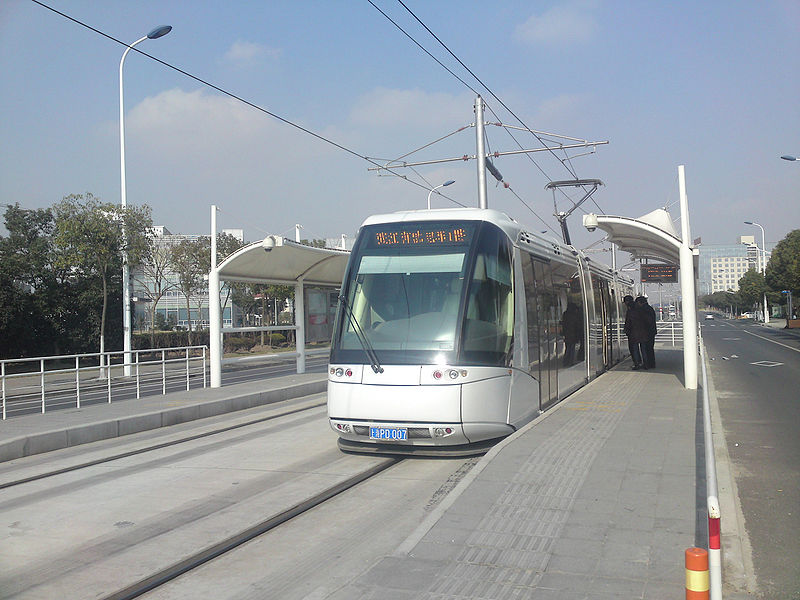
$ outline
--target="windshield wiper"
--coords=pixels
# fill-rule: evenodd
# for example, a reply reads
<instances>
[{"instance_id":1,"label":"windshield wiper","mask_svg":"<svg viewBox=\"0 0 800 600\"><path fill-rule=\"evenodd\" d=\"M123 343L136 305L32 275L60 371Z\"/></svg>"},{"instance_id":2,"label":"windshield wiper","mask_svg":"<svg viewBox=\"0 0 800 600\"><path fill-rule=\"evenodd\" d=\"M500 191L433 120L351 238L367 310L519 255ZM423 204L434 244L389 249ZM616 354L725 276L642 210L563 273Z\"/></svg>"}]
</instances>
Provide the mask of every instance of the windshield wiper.
<instances>
[{"instance_id":1,"label":"windshield wiper","mask_svg":"<svg viewBox=\"0 0 800 600\"><path fill-rule=\"evenodd\" d=\"M371 368L376 374L383 373L384 369L380 364L376 353L369 340L364 333L354 315L349 303L344 295L339 295L339 299L342 303L348 315L348 318L359 341L370 363Z\"/></svg>"}]
</instances>

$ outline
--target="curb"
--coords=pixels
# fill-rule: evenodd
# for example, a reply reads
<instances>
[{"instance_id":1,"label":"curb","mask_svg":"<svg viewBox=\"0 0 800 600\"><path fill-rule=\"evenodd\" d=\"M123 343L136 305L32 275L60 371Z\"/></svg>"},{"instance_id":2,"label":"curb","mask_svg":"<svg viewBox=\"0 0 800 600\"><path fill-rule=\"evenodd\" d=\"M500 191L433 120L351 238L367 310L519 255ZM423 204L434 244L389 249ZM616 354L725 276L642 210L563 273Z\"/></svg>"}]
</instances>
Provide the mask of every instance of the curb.
<instances>
[{"instance_id":1,"label":"curb","mask_svg":"<svg viewBox=\"0 0 800 600\"><path fill-rule=\"evenodd\" d=\"M266 391L248 392L230 397L132 415L32 434L23 435L0 442L0 463L24 457L102 440L160 428L218 415L247 409L322 392L327 388L327 377L320 381L302 383Z\"/></svg>"}]
</instances>

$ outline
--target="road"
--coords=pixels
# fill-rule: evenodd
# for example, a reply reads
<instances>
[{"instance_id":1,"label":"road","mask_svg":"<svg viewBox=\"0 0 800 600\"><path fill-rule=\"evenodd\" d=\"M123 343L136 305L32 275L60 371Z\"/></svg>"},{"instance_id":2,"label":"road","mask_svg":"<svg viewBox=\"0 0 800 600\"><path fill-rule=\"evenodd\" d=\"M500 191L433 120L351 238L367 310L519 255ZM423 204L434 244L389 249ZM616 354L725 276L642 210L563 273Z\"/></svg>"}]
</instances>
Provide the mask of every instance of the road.
<instances>
[{"instance_id":1,"label":"road","mask_svg":"<svg viewBox=\"0 0 800 600\"><path fill-rule=\"evenodd\" d=\"M703 338L707 349L711 376L718 400L723 427L752 551L759 596L765 598L800 599L800 436L797 431L800 420L800 334L733 320L703 321Z\"/></svg>"}]
</instances>

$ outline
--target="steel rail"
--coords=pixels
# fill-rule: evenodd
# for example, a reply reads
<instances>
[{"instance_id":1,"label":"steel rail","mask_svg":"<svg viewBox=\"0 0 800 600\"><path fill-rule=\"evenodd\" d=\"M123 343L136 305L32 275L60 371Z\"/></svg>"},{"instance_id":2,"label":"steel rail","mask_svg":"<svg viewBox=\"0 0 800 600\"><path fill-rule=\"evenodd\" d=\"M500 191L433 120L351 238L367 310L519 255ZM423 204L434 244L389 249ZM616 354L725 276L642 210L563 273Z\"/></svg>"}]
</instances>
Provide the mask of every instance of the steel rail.
<instances>
[{"instance_id":1,"label":"steel rail","mask_svg":"<svg viewBox=\"0 0 800 600\"><path fill-rule=\"evenodd\" d=\"M292 519L310 510L401 462L403 458L387 458L371 468L350 477L283 511L202 550L116 592L102 598L102 600L131 600L157 588L182 575L242 545Z\"/></svg>"},{"instance_id":2,"label":"steel rail","mask_svg":"<svg viewBox=\"0 0 800 600\"><path fill-rule=\"evenodd\" d=\"M0 489L4 489L82 469L157 450L196 440L256 424L318 408L326 405L326 401L285 411L265 417L259 418L213 430L176 439L97 459L73 465L52 471L35 475L4 483L0 483Z\"/></svg>"}]
</instances>

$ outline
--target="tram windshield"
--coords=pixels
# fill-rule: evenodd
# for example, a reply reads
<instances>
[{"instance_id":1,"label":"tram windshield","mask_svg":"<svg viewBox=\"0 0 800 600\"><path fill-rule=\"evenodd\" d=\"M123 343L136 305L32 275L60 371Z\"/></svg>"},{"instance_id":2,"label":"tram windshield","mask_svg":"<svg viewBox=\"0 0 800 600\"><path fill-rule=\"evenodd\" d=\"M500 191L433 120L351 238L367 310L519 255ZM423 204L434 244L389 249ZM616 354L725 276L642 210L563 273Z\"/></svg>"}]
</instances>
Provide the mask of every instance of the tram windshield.
<instances>
[{"instance_id":1,"label":"tram windshield","mask_svg":"<svg viewBox=\"0 0 800 600\"><path fill-rule=\"evenodd\" d=\"M331 358L332 362L363 362L366 354L354 326L358 325L383 364L430 364L459 362L463 364L506 364L509 359L513 329L513 312L510 245L506 236L494 225L474 221L456 222L435 222L396 223L364 226L352 255L343 291L352 316L340 313Z\"/></svg>"}]
</instances>

